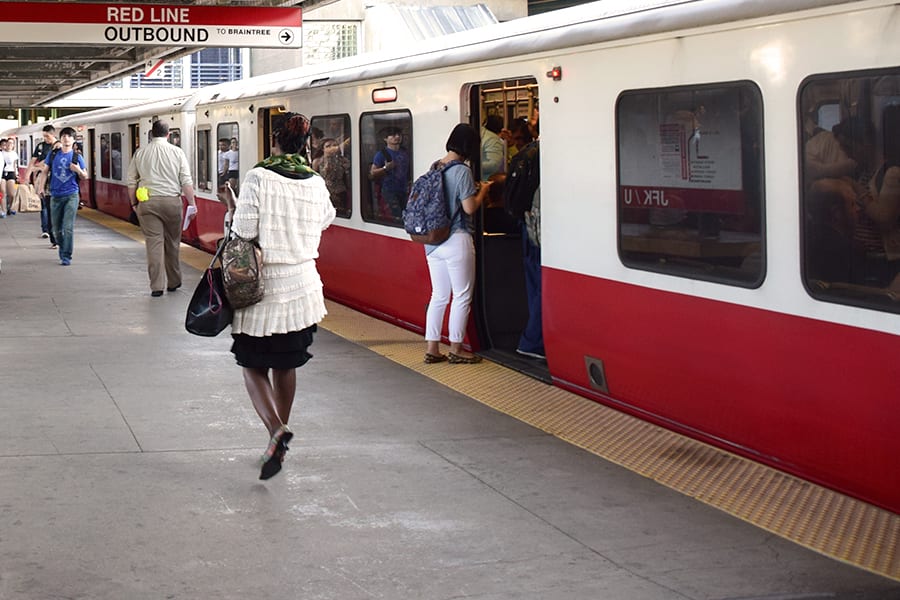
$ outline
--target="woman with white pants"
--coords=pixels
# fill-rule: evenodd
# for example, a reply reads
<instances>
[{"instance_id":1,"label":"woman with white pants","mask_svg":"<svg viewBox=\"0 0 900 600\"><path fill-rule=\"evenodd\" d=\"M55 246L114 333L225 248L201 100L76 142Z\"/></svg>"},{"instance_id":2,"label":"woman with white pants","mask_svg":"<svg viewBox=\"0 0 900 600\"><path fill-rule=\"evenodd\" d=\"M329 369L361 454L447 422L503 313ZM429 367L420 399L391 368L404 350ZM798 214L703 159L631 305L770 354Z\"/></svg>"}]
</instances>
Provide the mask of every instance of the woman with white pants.
<instances>
[{"instance_id":1,"label":"woman with white pants","mask_svg":"<svg viewBox=\"0 0 900 600\"><path fill-rule=\"evenodd\" d=\"M457 162L443 171L444 187L451 221L451 236L440 245L426 245L425 249L432 287L432 293L426 315L426 352L424 360L427 364L448 361L452 364L475 364L481 362L482 358L461 350L469 315L475 279L475 254L473 238L474 229L471 217L481 205L490 187L490 182L483 182L477 190L471 169L464 163L481 150L478 135L470 125L461 123L453 129L446 144L447 155L438 162L442 165ZM440 345L444 313L450 303L449 332L450 350L447 355L441 354Z\"/></svg>"}]
</instances>

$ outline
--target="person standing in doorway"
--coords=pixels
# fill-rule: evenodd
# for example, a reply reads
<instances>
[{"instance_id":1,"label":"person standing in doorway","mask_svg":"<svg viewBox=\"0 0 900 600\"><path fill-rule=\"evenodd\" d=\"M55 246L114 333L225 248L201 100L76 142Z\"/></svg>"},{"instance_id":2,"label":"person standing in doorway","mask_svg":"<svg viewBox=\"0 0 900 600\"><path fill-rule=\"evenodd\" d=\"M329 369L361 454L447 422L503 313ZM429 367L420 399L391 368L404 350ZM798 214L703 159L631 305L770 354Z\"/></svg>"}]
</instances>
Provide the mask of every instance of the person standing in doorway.
<instances>
[{"instance_id":1,"label":"person standing in doorway","mask_svg":"<svg viewBox=\"0 0 900 600\"><path fill-rule=\"evenodd\" d=\"M488 180L493 174L505 171L507 150L505 141L498 135L503 127L503 121L499 115L489 115L482 126L481 131L481 160L480 164L482 180Z\"/></svg>"},{"instance_id":2,"label":"person standing in doorway","mask_svg":"<svg viewBox=\"0 0 900 600\"><path fill-rule=\"evenodd\" d=\"M465 163L478 156L480 149L478 133L468 123L460 123L451 132L445 146L447 153L439 162L444 167L444 189L451 218L451 236L439 245L424 245L432 290L426 313L426 350L424 362L429 364L448 361L452 364L478 364L483 359L462 349L475 285L475 259L473 215L479 210L491 187L491 181L483 182L477 188L471 168ZM450 305L448 338L450 343L449 353L445 355L439 351L444 317L448 304Z\"/></svg>"},{"instance_id":3,"label":"person standing in doorway","mask_svg":"<svg viewBox=\"0 0 900 600\"><path fill-rule=\"evenodd\" d=\"M177 290L182 284L179 249L182 229L182 195L186 198L188 206L185 218L188 222L197 212L192 178L188 161L182 149L168 142L169 125L167 121L157 120L152 125L150 143L140 148L135 154L128 168L127 183L132 205L139 218L141 229L145 237L151 296L156 297L162 296L164 287L169 293ZM137 194L138 188L146 188L147 196L141 195L142 201Z\"/></svg>"},{"instance_id":4,"label":"person standing in doorway","mask_svg":"<svg viewBox=\"0 0 900 600\"><path fill-rule=\"evenodd\" d=\"M50 202L50 218L53 238L57 241L60 264L66 266L71 264L74 242L74 225L79 203L79 180L88 177L83 157L74 151L75 130L70 127L64 127L60 133L60 148L52 150L42 169L49 178Z\"/></svg>"},{"instance_id":5,"label":"person standing in doorway","mask_svg":"<svg viewBox=\"0 0 900 600\"><path fill-rule=\"evenodd\" d=\"M229 149L226 153L228 164L226 174L227 180L233 190L237 193L239 189L239 153L238 138L232 137L229 143Z\"/></svg>"}]
</instances>

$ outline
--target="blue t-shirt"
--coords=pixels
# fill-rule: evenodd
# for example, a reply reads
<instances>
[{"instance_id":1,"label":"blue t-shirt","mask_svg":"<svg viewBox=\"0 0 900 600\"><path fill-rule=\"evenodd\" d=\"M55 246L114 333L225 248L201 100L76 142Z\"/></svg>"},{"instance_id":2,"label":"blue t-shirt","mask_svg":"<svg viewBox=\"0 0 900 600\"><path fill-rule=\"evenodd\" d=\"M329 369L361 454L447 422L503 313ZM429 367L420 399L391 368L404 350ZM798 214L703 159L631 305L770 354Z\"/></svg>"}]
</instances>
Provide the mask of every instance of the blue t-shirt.
<instances>
[{"instance_id":1,"label":"blue t-shirt","mask_svg":"<svg viewBox=\"0 0 900 600\"><path fill-rule=\"evenodd\" d=\"M386 147L384 149L377 152L373 160L373 164L378 168L384 167L386 162L386 157L390 155L391 161L396 164L392 169L388 171L381 182L381 187L383 191L392 192L396 194L404 194L408 193L409 181L409 154L402 148L396 151Z\"/></svg>"},{"instance_id":2,"label":"blue t-shirt","mask_svg":"<svg viewBox=\"0 0 900 600\"><path fill-rule=\"evenodd\" d=\"M74 159L81 168L85 168L85 164L81 155L76 155L74 151L64 152L60 150L55 153L51 152L52 164L49 165L50 171L50 190L51 196L60 197L75 194L79 192L79 176L69 168Z\"/></svg>"}]
</instances>

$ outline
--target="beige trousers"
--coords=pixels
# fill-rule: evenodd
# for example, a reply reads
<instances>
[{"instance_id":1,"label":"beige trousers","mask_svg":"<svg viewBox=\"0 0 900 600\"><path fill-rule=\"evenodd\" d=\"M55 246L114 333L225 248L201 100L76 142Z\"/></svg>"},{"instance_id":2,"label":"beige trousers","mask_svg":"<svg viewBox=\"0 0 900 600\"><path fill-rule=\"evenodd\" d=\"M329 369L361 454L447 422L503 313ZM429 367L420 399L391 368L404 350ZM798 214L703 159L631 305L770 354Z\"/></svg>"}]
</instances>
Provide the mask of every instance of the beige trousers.
<instances>
[{"instance_id":1,"label":"beige trousers","mask_svg":"<svg viewBox=\"0 0 900 600\"><path fill-rule=\"evenodd\" d=\"M161 291L166 288L173 288L182 284L179 249L181 240L182 210L182 200L180 196L154 196L148 201L139 203L135 210L139 218L141 228L146 241L146 251L151 291Z\"/></svg>"}]
</instances>

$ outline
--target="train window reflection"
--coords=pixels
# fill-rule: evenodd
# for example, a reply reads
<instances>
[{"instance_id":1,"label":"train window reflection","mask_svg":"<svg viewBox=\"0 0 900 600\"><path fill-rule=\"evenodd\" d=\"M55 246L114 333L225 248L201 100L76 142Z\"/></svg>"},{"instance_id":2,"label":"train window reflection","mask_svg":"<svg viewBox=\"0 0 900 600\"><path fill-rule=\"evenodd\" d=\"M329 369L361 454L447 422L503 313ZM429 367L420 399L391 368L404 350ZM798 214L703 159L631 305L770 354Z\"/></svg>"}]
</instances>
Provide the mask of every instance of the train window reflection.
<instances>
[{"instance_id":1,"label":"train window reflection","mask_svg":"<svg viewBox=\"0 0 900 600\"><path fill-rule=\"evenodd\" d=\"M196 134L197 185L199 190L209 191L213 189L213 183L211 177L209 155L210 157L210 138L211 131L208 129L198 129Z\"/></svg>"},{"instance_id":2,"label":"train window reflection","mask_svg":"<svg viewBox=\"0 0 900 600\"><path fill-rule=\"evenodd\" d=\"M224 123L217 126L217 185L221 186L228 182L236 194L238 194L240 177L239 166L239 129L237 123Z\"/></svg>"},{"instance_id":3,"label":"train window reflection","mask_svg":"<svg viewBox=\"0 0 900 600\"><path fill-rule=\"evenodd\" d=\"M749 81L716 85L624 92L617 102L618 194L618 240L620 257L626 266L745 287L759 287L764 276L762 149L762 103L758 88Z\"/></svg>"},{"instance_id":4,"label":"train window reflection","mask_svg":"<svg viewBox=\"0 0 900 600\"><path fill-rule=\"evenodd\" d=\"M104 178L110 178L110 163L111 159L110 138L110 134L100 134L100 176Z\"/></svg>"},{"instance_id":5,"label":"train window reflection","mask_svg":"<svg viewBox=\"0 0 900 600\"><path fill-rule=\"evenodd\" d=\"M118 132L111 134L110 143L110 153L111 175L113 180L122 181L122 134Z\"/></svg>"},{"instance_id":6,"label":"train window reflection","mask_svg":"<svg viewBox=\"0 0 900 600\"><path fill-rule=\"evenodd\" d=\"M800 87L799 98L802 149L802 237L804 282L809 293L817 299L896 313L900 313L900 69L868 73L834 74L810 78Z\"/></svg>"},{"instance_id":7,"label":"train window reflection","mask_svg":"<svg viewBox=\"0 0 900 600\"><path fill-rule=\"evenodd\" d=\"M367 113L360 116L360 181L364 183L360 189L361 213L364 220L394 226L402 226L402 212L405 207L411 183L412 131L410 111L392 111L390 112Z\"/></svg>"},{"instance_id":8,"label":"train window reflection","mask_svg":"<svg viewBox=\"0 0 900 600\"><path fill-rule=\"evenodd\" d=\"M350 115L338 115L334 116L316 116L311 119L311 167L322 176L326 184L333 204L339 217L349 218L351 214L351 165L352 151L350 133Z\"/></svg>"}]
</instances>

